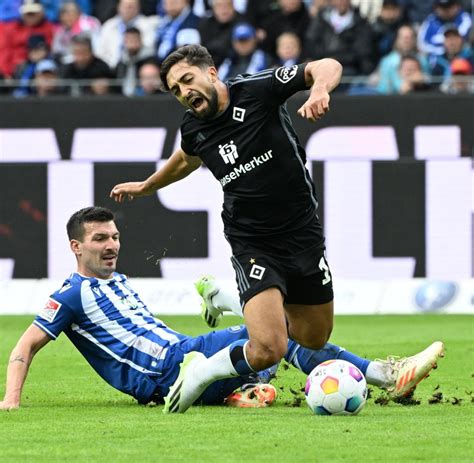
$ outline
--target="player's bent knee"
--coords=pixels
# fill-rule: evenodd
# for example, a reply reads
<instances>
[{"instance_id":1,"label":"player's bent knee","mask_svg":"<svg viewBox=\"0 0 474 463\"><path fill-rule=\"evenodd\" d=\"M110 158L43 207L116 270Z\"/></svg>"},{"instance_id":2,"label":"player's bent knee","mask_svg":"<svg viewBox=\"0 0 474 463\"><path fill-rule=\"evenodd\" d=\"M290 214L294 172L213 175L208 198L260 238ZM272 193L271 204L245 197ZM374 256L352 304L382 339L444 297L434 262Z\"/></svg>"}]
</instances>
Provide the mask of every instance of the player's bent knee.
<instances>
[{"instance_id":1,"label":"player's bent knee","mask_svg":"<svg viewBox=\"0 0 474 463\"><path fill-rule=\"evenodd\" d=\"M253 346L253 357L257 359L259 364L261 368L266 368L277 363L283 358L286 353L287 349L287 344L285 339L285 342L277 342L270 344L259 344Z\"/></svg>"},{"instance_id":2,"label":"player's bent knee","mask_svg":"<svg viewBox=\"0 0 474 463\"><path fill-rule=\"evenodd\" d=\"M294 336L290 334L290 337L298 343L305 347L309 349L318 350L323 348L330 338L331 330L327 332L323 333L309 333L305 335L301 336L296 335Z\"/></svg>"}]
</instances>

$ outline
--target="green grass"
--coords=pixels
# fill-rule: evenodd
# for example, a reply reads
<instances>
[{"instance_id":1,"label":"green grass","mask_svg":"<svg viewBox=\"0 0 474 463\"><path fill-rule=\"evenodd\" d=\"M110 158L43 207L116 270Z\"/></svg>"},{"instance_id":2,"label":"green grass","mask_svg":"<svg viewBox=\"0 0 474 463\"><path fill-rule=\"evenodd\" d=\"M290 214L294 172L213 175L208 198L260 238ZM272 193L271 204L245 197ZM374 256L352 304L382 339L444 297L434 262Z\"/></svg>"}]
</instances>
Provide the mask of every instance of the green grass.
<instances>
[{"instance_id":1,"label":"green grass","mask_svg":"<svg viewBox=\"0 0 474 463\"><path fill-rule=\"evenodd\" d=\"M373 397L357 417L314 417L304 403L297 407L305 377L293 368L281 370L275 383L280 393L277 403L272 408L256 410L233 409L224 407L195 407L182 415L163 416L160 407L137 406L132 399L114 390L100 379L85 362L65 336L45 347L34 360L25 386L21 410L0 413L0 462L53 462L57 461L118 462L306 462L474 462L473 440L474 418L471 392L474 388L473 316L383 316L337 317L332 341L362 355L370 357L384 357L388 354L407 355L422 349L433 340L440 339L446 343L446 355L435 372L418 387L415 396L422 404L415 406L404 406L392 403L382 407L373 401L381 393L373 388ZM0 317L0 384L4 384L6 365L9 353L19 336L31 321L31 317ZM174 328L189 334L199 334L205 330L198 317L162 317ZM441 403L430 405L428 401L437 385L444 396ZM226 317L225 326L237 322L236 318Z\"/></svg>"}]
</instances>

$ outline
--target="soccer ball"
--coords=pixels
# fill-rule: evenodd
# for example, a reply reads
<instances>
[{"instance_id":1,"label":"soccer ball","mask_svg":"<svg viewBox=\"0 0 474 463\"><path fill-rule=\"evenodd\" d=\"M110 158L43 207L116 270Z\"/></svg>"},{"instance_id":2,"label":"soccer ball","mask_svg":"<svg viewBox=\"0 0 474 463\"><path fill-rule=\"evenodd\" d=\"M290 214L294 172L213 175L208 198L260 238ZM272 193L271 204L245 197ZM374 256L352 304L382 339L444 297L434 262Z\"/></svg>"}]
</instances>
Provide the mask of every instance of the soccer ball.
<instances>
[{"instance_id":1,"label":"soccer ball","mask_svg":"<svg viewBox=\"0 0 474 463\"><path fill-rule=\"evenodd\" d=\"M367 386L365 378L361 371L355 365L343 360L328 360L319 365L308 375L305 388L305 395L308 406L316 415L354 415L358 414L365 404L367 395Z\"/></svg>"}]
</instances>

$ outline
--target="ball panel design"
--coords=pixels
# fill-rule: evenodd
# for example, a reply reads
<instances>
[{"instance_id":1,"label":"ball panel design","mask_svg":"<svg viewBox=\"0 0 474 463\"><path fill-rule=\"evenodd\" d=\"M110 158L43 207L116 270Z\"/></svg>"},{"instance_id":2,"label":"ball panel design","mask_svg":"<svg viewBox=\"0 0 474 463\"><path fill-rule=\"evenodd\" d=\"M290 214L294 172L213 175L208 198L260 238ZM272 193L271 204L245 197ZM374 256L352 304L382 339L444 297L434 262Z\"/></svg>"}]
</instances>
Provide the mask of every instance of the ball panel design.
<instances>
[{"instance_id":1,"label":"ball panel design","mask_svg":"<svg viewBox=\"0 0 474 463\"><path fill-rule=\"evenodd\" d=\"M322 406L317 406L316 408L315 406L314 413L317 415L331 415L331 414L327 409Z\"/></svg>"},{"instance_id":2,"label":"ball panel design","mask_svg":"<svg viewBox=\"0 0 474 463\"><path fill-rule=\"evenodd\" d=\"M330 394L324 397L323 404L324 407L333 414L335 414L345 410L345 406L347 401L346 397L345 397L338 392Z\"/></svg>"},{"instance_id":3,"label":"ball panel design","mask_svg":"<svg viewBox=\"0 0 474 463\"><path fill-rule=\"evenodd\" d=\"M326 376L321 382L321 387L322 391L326 394L331 394L337 392L339 389L339 382L337 378L330 376Z\"/></svg>"},{"instance_id":4,"label":"ball panel design","mask_svg":"<svg viewBox=\"0 0 474 463\"><path fill-rule=\"evenodd\" d=\"M311 376L308 376L306 381L305 390L305 395L308 396L311 384Z\"/></svg>"},{"instance_id":5,"label":"ball panel design","mask_svg":"<svg viewBox=\"0 0 474 463\"><path fill-rule=\"evenodd\" d=\"M351 376L345 375L340 379L339 384L339 392L348 399L356 394L359 389L358 387L359 383Z\"/></svg>"},{"instance_id":6,"label":"ball panel design","mask_svg":"<svg viewBox=\"0 0 474 463\"><path fill-rule=\"evenodd\" d=\"M336 360L328 360L326 361L325 361L318 365L318 367L322 367L330 365L338 361Z\"/></svg>"},{"instance_id":7,"label":"ball panel design","mask_svg":"<svg viewBox=\"0 0 474 463\"><path fill-rule=\"evenodd\" d=\"M347 400L345 408L345 410L351 413L356 413L361 407L365 402L365 400L361 398L362 397L356 395Z\"/></svg>"},{"instance_id":8,"label":"ball panel design","mask_svg":"<svg viewBox=\"0 0 474 463\"><path fill-rule=\"evenodd\" d=\"M365 378L364 377L362 373L359 369L354 366L349 366L349 373L356 381L360 381Z\"/></svg>"}]
</instances>

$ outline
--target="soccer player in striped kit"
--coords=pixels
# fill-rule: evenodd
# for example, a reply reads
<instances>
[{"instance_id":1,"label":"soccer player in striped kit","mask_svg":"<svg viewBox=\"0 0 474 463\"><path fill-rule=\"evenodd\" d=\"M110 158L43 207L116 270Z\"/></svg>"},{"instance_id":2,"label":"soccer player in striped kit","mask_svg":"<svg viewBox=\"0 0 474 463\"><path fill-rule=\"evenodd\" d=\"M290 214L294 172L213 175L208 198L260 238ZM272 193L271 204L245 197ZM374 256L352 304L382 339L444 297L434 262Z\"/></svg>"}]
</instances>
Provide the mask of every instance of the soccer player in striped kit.
<instances>
[{"instance_id":1,"label":"soccer player in striped kit","mask_svg":"<svg viewBox=\"0 0 474 463\"><path fill-rule=\"evenodd\" d=\"M0 411L20 407L22 389L33 357L41 348L64 332L96 372L113 387L136 398L139 403L162 402L179 376L181 363L189 352L198 352L209 358L236 342L249 339L245 326L238 326L192 337L174 331L153 315L130 285L126 276L115 271L120 248L120 236L111 211L100 207L88 207L75 212L68 221L67 228L71 249L77 260L77 270L66 279L61 288L53 293L30 327L24 333L11 353L7 373L5 398L0 403ZM403 371L399 368L396 373L390 362L370 362L331 344L318 351L310 351L289 340L286 359L306 374L321 362L334 358L341 358L351 361L364 372L369 383L388 388L395 388L397 379ZM237 388L250 381L268 381L275 368L262 371L256 375L240 375L211 382L196 399L196 403L215 404L229 403L239 406L265 406L275 399L274 388L268 385L255 384L241 393L230 394ZM207 278L199 282L198 289L210 312L207 318L212 317L217 324L223 310L233 310L211 306L213 301L221 306L233 299L222 291L217 298L218 289L214 280ZM423 355L423 362L410 360L409 364L431 369L436 360L432 345L428 350L431 356Z\"/></svg>"}]
</instances>

